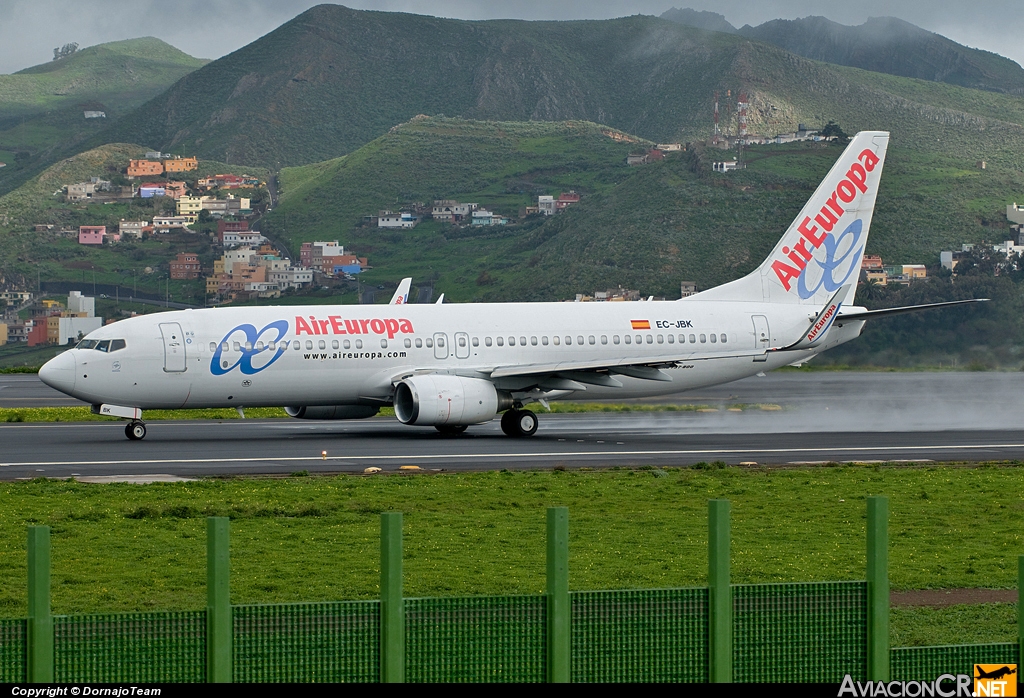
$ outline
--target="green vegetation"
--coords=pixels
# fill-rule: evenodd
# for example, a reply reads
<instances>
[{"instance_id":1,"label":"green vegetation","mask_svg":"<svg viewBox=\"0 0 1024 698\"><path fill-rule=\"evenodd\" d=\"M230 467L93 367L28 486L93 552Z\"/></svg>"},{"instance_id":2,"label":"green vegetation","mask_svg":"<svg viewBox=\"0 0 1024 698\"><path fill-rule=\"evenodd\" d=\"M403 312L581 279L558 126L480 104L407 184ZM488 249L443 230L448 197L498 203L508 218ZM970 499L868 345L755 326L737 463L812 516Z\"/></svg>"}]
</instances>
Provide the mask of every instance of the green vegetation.
<instances>
[{"instance_id":1,"label":"green vegetation","mask_svg":"<svg viewBox=\"0 0 1024 698\"><path fill-rule=\"evenodd\" d=\"M0 194L9 191L75 147L82 139L96 136L120 117L162 92L186 74L204 65L207 61L194 58L153 37L148 37L88 47L59 60L32 67L11 75L0 75L0 161L9 165L0 171ZM106 118L84 119L83 110L105 111Z\"/></svg>"},{"instance_id":2,"label":"green vegetation","mask_svg":"<svg viewBox=\"0 0 1024 698\"><path fill-rule=\"evenodd\" d=\"M631 588L700 585L706 582L706 501L727 497L733 504L733 577L736 583L857 579L864 577L865 497L871 493L890 496L891 581L894 589L988 587L1015 587L1019 546L1016 523L1024 503L1018 487L1019 467L907 467L850 466L812 469L672 469L532 471L486 473L236 479L148 485L97 485L41 480L0 485L5 505L0 514L0 615L11 617L25 614L25 525L42 523L53 527L53 605L55 613L202 608L205 596L205 516L226 515L232 518L232 601L238 603L370 598L377 594L379 512L391 509L405 512L406 592L409 596L540 592L544 586L544 509L560 504L570 507L572 589ZM970 638L945 611L895 610L893 632L899 643L1004 639L1006 609L972 611L975 625L994 628Z\"/></svg>"},{"instance_id":3,"label":"green vegetation","mask_svg":"<svg viewBox=\"0 0 1024 698\"><path fill-rule=\"evenodd\" d=\"M0 422L14 423L29 422L92 422L120 421L118 418L93 414L88 407L43 407L39 408L0 408ZM145 411L145 421L174 420L228 420L241 418L234 408L215 409L149 410ZM245 408L245 417L251 419L282 418L287 417L283 408Z\"/></svg>"},{"instance_id":4,"label":"green vegetation","mask_svg":"<svg viewBox=\"0 0 1024 698\"><path fill-rule=\"evenodd\" d=\"M949 644L967 644L1001 642L1018 642L1017 604L989 603L972 605L958 605L945 608L893 608L890 613L891 646L896 647Z\"/></svg>"}]
</instances>

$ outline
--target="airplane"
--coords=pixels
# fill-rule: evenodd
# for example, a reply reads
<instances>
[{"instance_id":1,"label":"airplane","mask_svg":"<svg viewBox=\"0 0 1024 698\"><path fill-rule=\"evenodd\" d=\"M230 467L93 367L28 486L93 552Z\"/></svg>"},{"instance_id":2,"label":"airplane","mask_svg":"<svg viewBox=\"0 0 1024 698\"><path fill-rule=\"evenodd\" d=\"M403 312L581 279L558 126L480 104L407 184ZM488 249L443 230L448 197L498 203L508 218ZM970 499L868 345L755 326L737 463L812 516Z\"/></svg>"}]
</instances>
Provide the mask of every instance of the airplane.
<instances>
[{"instance_id":1,"label":"airplane","mask_svg":"<svg viewBox=\"0 0 1024 698\"><path fill-rule=\"evenodd\" d=\"M399 304L359 306L237 307L175 311L131 318L102 327L41 367L39 378L49 386L93 405L94 412L128 420L125 436L138 441L147 435L142 411L154 409L284 406L291 418L323 420L368 418L390 405L401 424L430 427L450 436L501 415L501 430L510 437L532 436L538 430L538 417L527 405L584 396L589 400L638 398L670 394L733 381L806 360L860 335L867 319L982 300L978 299L872 311L852 305L890 135L886 131L857 133L764 262L745 277L679 300L612 303Z\"/></svg>"}]
</instances>

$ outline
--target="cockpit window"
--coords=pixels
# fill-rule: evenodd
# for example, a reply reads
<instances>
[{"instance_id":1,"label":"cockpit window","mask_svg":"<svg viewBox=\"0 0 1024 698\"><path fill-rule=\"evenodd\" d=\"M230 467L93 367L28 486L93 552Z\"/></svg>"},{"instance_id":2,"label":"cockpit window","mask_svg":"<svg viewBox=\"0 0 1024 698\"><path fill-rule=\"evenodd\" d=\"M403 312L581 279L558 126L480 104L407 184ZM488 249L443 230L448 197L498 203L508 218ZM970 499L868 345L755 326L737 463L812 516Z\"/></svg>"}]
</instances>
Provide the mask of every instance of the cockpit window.
<instances>
[{"instance_id":1,"label":"cockpit window","mask_svg":"<svg viewBox=\"0 0 1024 698\"><path fill-rule=\"evenodd\" d=\"M111 340L109 352L112 352L127 348L126 347L126 341L122 339Z\"/></svg>"},{"instance_id":2,"label":"cockpit window","mask_svg":"<svg viewBox=\"0 0 1024 698\"><path fill-rule=\"evenodd\" d=\"M103 352L108 352L109 350L110 340L104 340L100 341L96 347L97 350Z\"/></svg>"},{"instance_id":3,"label":"cockpit window","mask_svg":"<svg viewBox=\"0 0 1024 698\"><path fill-rule=\"evenodd\" d=\"M95 348L98 343L98 340L90 340L86 339L79 342L77 346L78 349L91 349Z\"/></svg>"}]
</instances>

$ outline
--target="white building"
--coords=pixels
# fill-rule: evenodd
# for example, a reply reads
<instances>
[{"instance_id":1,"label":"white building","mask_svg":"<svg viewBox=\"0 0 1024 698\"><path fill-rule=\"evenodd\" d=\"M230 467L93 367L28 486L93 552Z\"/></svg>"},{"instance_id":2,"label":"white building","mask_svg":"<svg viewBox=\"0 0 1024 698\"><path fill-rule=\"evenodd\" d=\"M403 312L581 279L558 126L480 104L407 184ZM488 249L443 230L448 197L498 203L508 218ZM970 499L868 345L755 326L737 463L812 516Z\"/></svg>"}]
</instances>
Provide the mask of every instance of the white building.
<instances>
[{"instance_id":1,"label":"white building","mask_svg":"<svg viewBox=\"0 0 1024 698\"><path fill-rule=\"evenodd\" d=\"M381 212L378 218L378 228L387 228L410 229L415 227L419 221L418 217L411 213L405 213Z\"/></svg>"},{"instance_id":2,"label":"white building","mask_svg":"<svg viewBox=\"0 0 1024 698\"><path fill-rule=\"evenodd\" d=\"M225 249L241 246L248 246L259 245L266 241L266 238L257 231L243 231L233 232L225 231L223 234L223 245Z\"/></svg>"},{"instance_id":3,"label":"white building","mask_svg":"<svg viewBox=\"0 0 1024 698\"><path fill-rule=\"evenodd\" d=\"M313 279L313 274L312 270L302 267L290 267L272 271L268 274L270 282L277 285L280 289L299 288L312 283Z\"/></svg>"},{"instance_id":4,"label":"white building","mask_svg":"<svg viewBox=\"0 0 1024 698\"><path fill-rule=\"evenodd\" d=\"M127 221L123 219L119 222L118 231L123 237L130 236L141 239L143 234L143 229L149 225L148 221Z\"/></svg>"},{"instance_id":5,"label":"white building","mask_svg":"<svg viewBox=\"0 0 1024 698\"><path fill-rule=\"evenodd\" d=\"M1024 208L1018 206L1016 202L1006 206L1007 210L1006 214L1007 218L1011 223L1024 224Z\"/></svg>"},{"instance_id":6,"label":"white building","mask_svg":"<svg viewBox=\"0 0 1024 698\"><path fill-rule=\"evenodd\" d=\"M737 161L733 160L734 161L713 162L713 171L718 172L726 172L733 171L737 169L738 165Z\"/></svg>"},{"instance_id":7,"label":"white building","mask_svg":"<svg viewBox=\"0 0 1024 698\"><path fill-rule=\"evenodd\" d=\"M556 202L554 197L550 195L545 195L543 196L538 196L538 208L539 212L547 216L551 216L555 214L556 210Z\"/></svg>"},{"instance_id":8,"label":"white building","mask_svg":"<svg viewBox=\"0 0 1024 698\"><path fill-rule=\"evenodd\" d=\"M171 229L179 228L188 230L188 226L192 219L186 216L155 216L153 220L153 225L154 229L164 232Z\"/></svg>"},{"instance_id":9,"label":"white building","mask_svg":"<svg viewBox=\"0 0 1024 698\"><path fill-rule=\"evenodd\" d=\"M70 342L76 342L81 338L93 331L99 329L103 324L103 317L63 317L59 318L58 329L58 344L64 345Z\"/></svg>"},{"instance_id":10,"label":"white building","mask_svg":"<svg viewBox=\"0 0 1024 698\"><path fill-rule=\"evenodd\" d=\"M71 291L68 298L67 310L71 313L79 314L83 313L90 318L95 316L95 298L83 296L80 291Z\"/></svg>"}]
</instances>

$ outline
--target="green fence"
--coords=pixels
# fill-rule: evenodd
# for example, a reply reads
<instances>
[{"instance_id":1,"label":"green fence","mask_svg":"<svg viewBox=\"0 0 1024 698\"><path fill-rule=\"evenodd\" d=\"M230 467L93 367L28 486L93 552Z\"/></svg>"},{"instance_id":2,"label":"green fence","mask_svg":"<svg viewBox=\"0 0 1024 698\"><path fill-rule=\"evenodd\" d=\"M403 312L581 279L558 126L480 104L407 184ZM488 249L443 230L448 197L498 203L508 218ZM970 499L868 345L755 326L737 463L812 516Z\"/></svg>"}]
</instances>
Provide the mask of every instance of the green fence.
<instances>
[{"instance_id":1,"label":"green fence","mask_svg":"<svg viewBox=\"0 0 1024 698\"><path fill-rule=\"evenodd\" d=\"M1017 663L1020 653L1017 643L890 649L888 645L887 506L884 498L870 498L868 510L867 581L790 584L732 585L729 578L729 505L715 500L709 506L709 586L700 588L569 592L568 511L559 507L548 512L547 593L538 595L441 598L402 598L402 514L382 514L381 563L381 601L230 605L228 520L211 518L208 527L208 603L205 611L52 616L49 609L49 529L29 527L29 619L0 621L0 682L48 681L69 682L366 682L389 681L428 682L840 682L847 673L857 680L933 680L941 674L970 674L975 663ZM1018 566L1024 581L1024 555Z\"/></svg>"}]
</instances>

